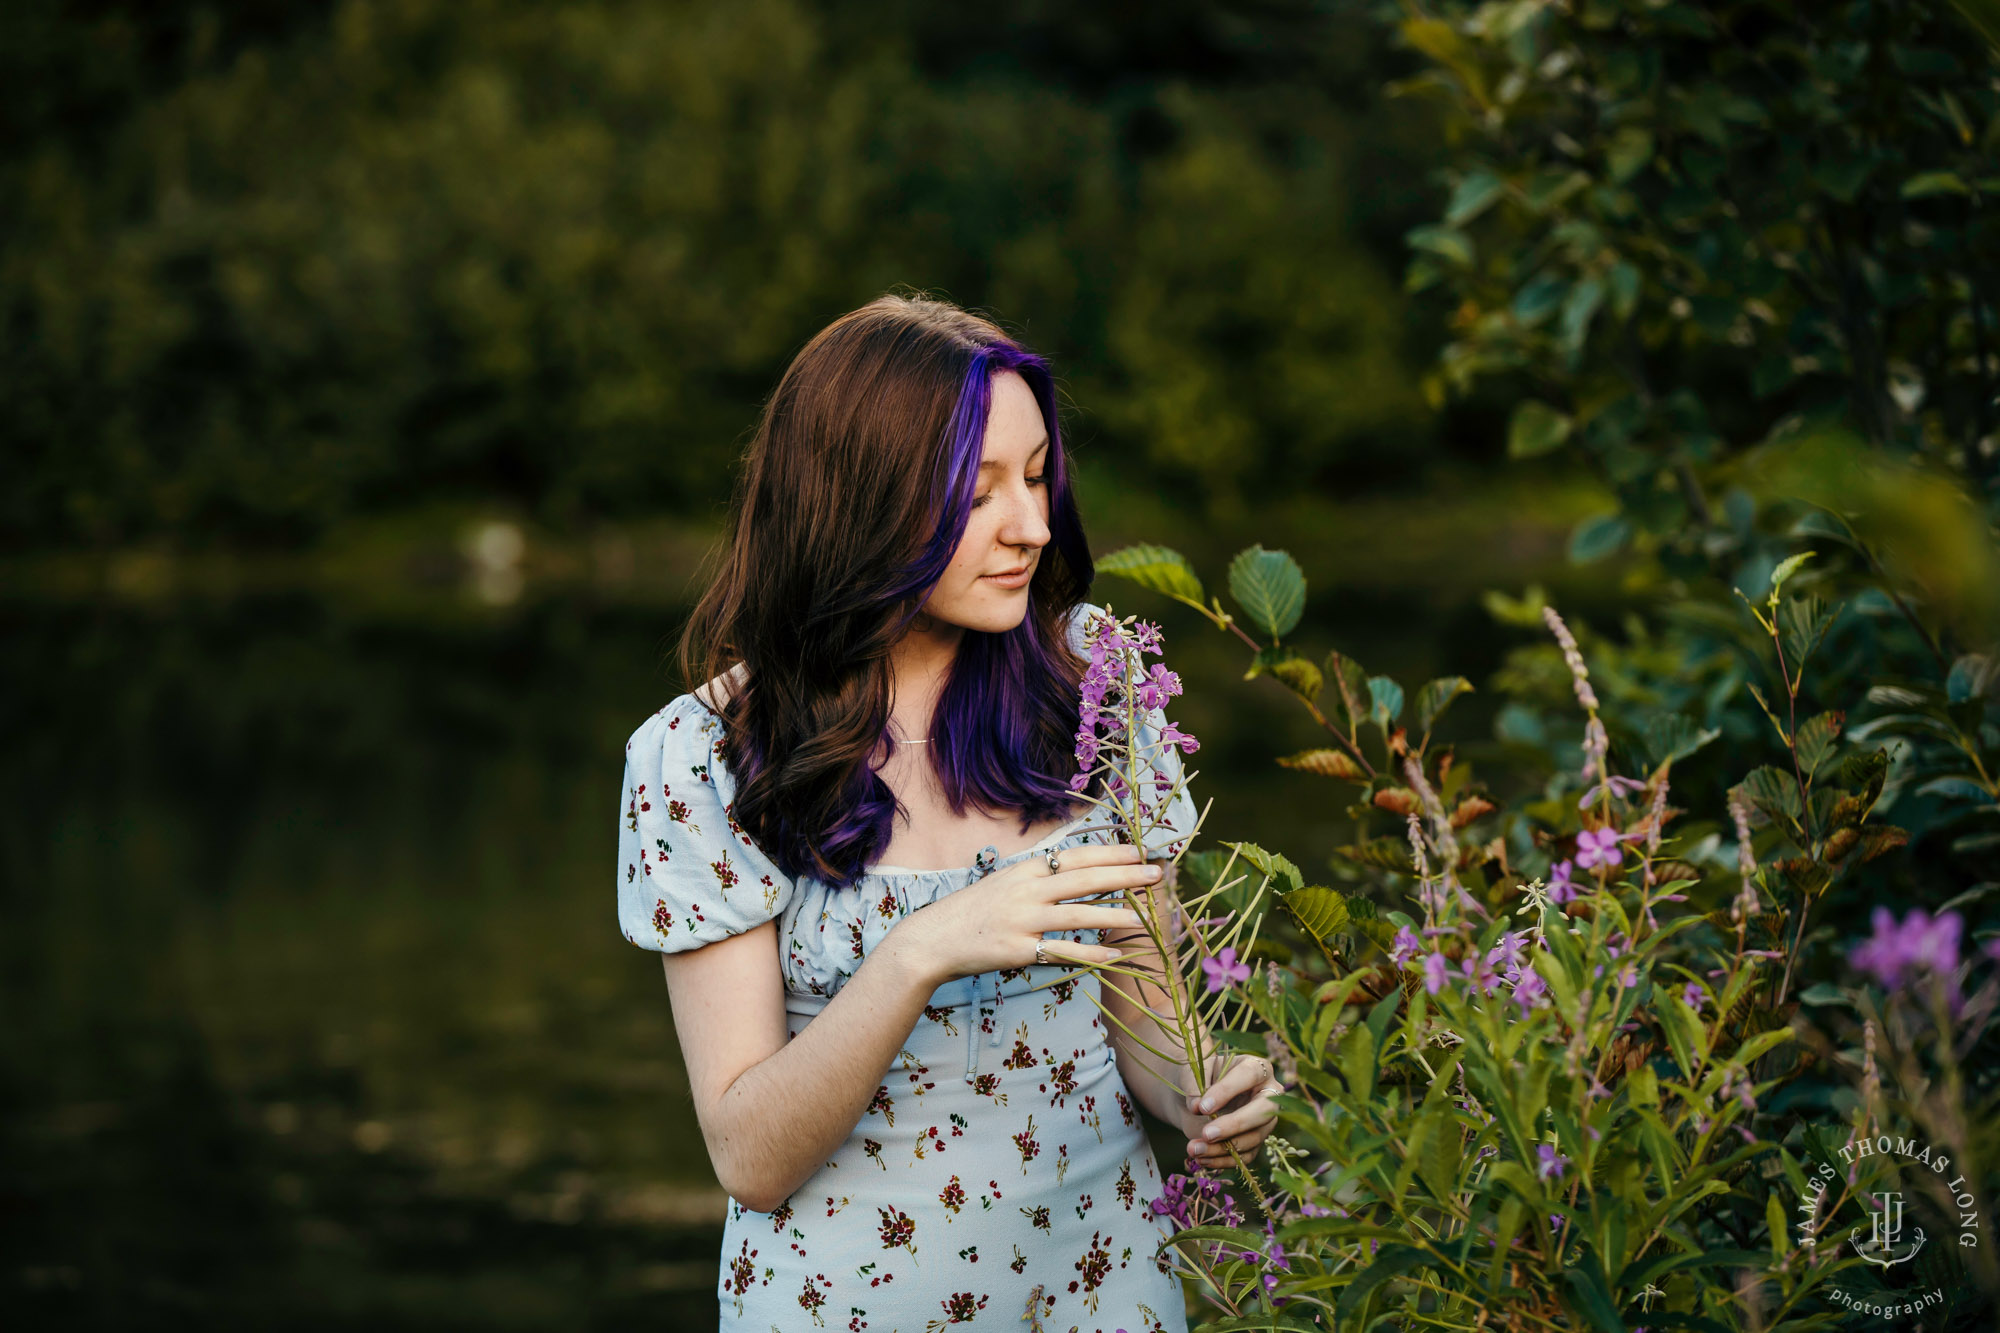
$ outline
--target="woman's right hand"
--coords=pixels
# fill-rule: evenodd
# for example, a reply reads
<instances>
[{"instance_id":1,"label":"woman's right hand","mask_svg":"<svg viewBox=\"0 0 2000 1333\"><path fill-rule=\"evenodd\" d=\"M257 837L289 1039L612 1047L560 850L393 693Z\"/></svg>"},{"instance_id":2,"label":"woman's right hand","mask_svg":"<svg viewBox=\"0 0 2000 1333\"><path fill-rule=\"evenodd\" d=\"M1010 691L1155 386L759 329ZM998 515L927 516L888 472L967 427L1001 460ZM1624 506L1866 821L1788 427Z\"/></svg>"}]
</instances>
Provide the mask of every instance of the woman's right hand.
<instances>
[{"instance_id":1,"label":"woman's right hand","mask_svg":"<svg viewBox=\"0 0 2000 1333\"><path fill-rule=\"evenodd\" d=\"M1049 961L1070 964L1107 962L1122 956L1119 949L1043 937L1050 932L1131 929L1143 924L1139 914L1125 906L1064 901L1152 886L1162 878L1162 867L1144 862L1144 850L1138 846L1085 844L1059 850L1060 871L1052 873L1043 854L1028 857L910 913L891 930L889 939L934 987L955 978L1032 965L1038 944Z\"/></svg>"}]
</instances>

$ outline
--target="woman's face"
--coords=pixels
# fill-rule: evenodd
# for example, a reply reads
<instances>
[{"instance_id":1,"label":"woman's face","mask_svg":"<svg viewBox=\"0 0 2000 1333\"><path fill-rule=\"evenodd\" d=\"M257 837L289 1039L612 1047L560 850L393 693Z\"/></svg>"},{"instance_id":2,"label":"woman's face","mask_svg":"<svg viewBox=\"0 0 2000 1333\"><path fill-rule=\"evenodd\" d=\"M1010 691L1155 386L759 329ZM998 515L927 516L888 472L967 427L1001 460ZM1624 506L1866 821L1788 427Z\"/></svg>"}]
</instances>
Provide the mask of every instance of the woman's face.
<instances>
[{"instance_id":1,"label":"woman's face","mask_svg":"<svg viewBox=\"0 0 2000 1333\"><path fill-rule=\"evenodd\" d=\"M991 380L991 401L975 495L964 536L922 610L946 623L987 632L1009 631L1025 620L1030 598L1029 587L1043 548L1050 539L1048 485L1049 439L1036 399L1020 374L1003 370ZM1018 578L994 578L1020 571Z\"/></svg>"}]
</instances>

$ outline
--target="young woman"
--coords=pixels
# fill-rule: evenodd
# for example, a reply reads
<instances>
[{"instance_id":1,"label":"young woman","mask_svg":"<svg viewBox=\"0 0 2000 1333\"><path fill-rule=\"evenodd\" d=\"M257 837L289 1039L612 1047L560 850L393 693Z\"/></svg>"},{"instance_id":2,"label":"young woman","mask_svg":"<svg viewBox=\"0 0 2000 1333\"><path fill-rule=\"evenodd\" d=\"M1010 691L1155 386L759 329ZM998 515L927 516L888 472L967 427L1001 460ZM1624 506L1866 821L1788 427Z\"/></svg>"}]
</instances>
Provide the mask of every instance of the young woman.
<instances>
[{"instance_id":1,"label":"young woman","mask_svg":"<svg viewBox=\"0 0 2000 1333\"><path fill-rule=\"evenodd\" d=\"M769 402L740 479L726 558L680 641L685 678L707 682L643 723L627 743L618 885L621 926L630 941L660 952L705 1147L730 1197L720 1287L723 1326L922 1332L973 1320L1050 1330L1183 1330L1182 1292L1155 1258L1164 1233L1147 1208L1161 1177L1138 1120L1141 1105L1189 1135L1188 1154L1212 1166L1254 1149L1271 1130L1271 1070L1265 1060L1233 1056L1202 1106L1144 1070L1139 1048L1100 1017L1090 993L1162 1050L1172 1043L1091 976L1035 992L1077 962L1145 961L1137 916L1115 898L1121 889L1154 890L1194 822L1195 806L1182 790L1145 848L1121 845L1069 790L1092 563L1070 488L1048 367L988 322L942 302L887 296L836 321L800 351ZM1174 746L1159 760L1170 783L1182 778Z\"/></svg>"}]
</instances>

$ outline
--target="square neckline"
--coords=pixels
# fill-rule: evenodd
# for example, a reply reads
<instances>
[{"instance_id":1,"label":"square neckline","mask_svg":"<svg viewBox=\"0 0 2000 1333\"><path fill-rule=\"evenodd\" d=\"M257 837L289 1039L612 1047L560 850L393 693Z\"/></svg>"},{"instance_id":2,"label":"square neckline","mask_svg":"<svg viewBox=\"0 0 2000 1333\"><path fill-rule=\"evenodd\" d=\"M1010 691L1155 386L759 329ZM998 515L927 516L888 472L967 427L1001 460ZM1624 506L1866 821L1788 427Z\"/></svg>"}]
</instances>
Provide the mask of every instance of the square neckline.
<instances>
[{"instance_id":1,"label":"square neckline","mask_svg":"<svg viewBox=\"0 0 2000 1333\"><path fill-rule=\"evenodd\" d=\"M922 875L947 875L970 872L976 867L971 865L923 869L881 863L863 868L861 874L863 878L874 877ZM1091 818L1092 812L1086 812L1058 828L1047 833L1033 845L997 858L995 868L1004 863L1009 863L1043 849L1050 843L1074 832Z\"/></svg>"}]
</instances>

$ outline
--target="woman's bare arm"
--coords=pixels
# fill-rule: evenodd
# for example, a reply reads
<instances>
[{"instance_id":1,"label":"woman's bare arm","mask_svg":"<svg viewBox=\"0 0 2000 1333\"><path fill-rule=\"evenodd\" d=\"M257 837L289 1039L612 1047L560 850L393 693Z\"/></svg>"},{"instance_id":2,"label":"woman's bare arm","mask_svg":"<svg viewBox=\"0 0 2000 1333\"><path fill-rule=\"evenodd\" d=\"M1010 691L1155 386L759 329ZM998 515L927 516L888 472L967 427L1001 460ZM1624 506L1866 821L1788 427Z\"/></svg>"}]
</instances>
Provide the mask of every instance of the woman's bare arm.
<instances>
[{"instance_id":1,"label":"woman's bare arm","mask_svg":"<svg viewBox=\"0 0 2000 1333\"><path fill-rule=\"evenodd\" d=\"M935 988L918 969L910 967L894 931L871 953L815 1019L789 1041L775 921L689 952L662 955L675 1022L700 1124L719 1182L745 1208L771 1212L832 1155L863 1116Z\"/></svg>"}]
</instances>

